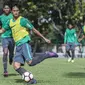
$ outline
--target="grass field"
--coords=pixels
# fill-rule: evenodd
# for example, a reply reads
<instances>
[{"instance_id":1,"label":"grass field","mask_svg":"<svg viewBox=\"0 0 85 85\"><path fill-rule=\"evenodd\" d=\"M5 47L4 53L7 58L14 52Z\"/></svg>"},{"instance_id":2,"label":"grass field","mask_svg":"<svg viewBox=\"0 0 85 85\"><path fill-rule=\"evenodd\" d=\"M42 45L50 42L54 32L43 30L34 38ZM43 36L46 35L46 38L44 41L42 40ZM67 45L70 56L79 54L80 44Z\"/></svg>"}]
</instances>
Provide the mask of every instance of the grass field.
<instances>
[{"instance_id":1,"label":"grass field","mask_svg":"<svg viewBox=\"0 0 85 85\"><path fill-rule=\"evenodd\" d=\"M58 58L60 59L50 59L46 60L38 65L34 66L35 67L30 67L26 64L25 68L33 73L38 82L37 85L85 85L85 60L84 58L80 59L75 59L75 62L73 63L69 63L68 64L67 59L62 59ZM20 76L14 71L13 67L9 65L8 70L9 68L9 77L5 78L3 77L2 73L3 71L1 57L0 60L0 66L1 64L0 68L1 66L0 71L0 85L27 85L26 83L21 80L21 76Z\"/></svg>"}]
</instances>

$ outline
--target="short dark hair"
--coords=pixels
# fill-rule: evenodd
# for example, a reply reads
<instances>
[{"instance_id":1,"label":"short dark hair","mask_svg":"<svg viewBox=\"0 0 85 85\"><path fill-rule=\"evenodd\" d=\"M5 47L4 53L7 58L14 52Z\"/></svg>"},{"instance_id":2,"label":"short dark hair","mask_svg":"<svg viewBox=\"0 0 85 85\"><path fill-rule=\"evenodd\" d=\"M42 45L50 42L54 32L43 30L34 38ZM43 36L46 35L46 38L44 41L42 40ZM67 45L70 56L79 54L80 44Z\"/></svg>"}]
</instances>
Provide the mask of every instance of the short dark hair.
<instances>
[{"instance_id":1,"label":"short dark hair","mask_svg":"<svg viewBox=\"0 0 85 85\"><path fill-rule=\"evenodd\" d=\"M4 3L3 8L6 6L8 6L10 9L11 7L8 3Z\"/></svg>"},{"instance_id":2,"label":"short dark hair","mask_svg":"<svg viewBox=\"0 0 85 85\"><path fill-rule=\"evenodd\" d=\"M70 25L74 26L74 22L71 20L69 20L67 24L68 27Z\"/></svg>"},{"instance_id":3,"label":"short dark hair","mask_svg":"<svg viewBox=\"0 0 85 85\"><path fill-rule=\"evenodd\" d=\"M12 8L17 7L19 9L20 9L20 5L16 4L13 4Z\"/></svg>"}]
</instances>

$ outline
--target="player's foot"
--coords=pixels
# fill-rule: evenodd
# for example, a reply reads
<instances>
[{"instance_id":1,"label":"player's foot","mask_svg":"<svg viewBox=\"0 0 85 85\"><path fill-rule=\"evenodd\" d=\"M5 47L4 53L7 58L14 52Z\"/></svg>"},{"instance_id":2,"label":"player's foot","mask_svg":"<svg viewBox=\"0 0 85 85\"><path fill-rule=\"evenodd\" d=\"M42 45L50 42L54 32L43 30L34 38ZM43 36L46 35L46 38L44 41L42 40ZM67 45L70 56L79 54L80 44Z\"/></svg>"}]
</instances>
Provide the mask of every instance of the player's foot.
<instances>
[{"instance_id":1,"label":"player's foot","mask_svg":"<svg viewBox=\"0 0 85 85\"><path fill-rule=\"evenodd\" d=\"M9 64L12 65L13 59L9 59Z\"/></svg>"},{"instance_id":2,"label":"player's foot","mask_svg":"<svg viewBox=\"0 0 85 85\"><path fill-rule=\"evenodd\" d=\"M71 62L71 58L70 59L69 57L68 62Z\"/></svg>"},{"instance_id":3,"label":"player's foot","mask_svg":"<svg viewBox=\"0 0 85 85\"><path fill-rule=\"evenodd\" d=\"M47 56L56 57L57 58L58 57L57 53L53 52L47 52L45 53L49 55Z\"/></svg>"},{"instance_id":4,"label":"player's foot","mask_svg":"<svg viewBox=\"0 0 85 85\"><path fill-rule=\"evenodd\" d=\"M70 61L73 63L74 63L74 60Z\"/></svg>"},{"instance_id":5,"label":"player's foot","mask_svg":"<svg viewBox=\"0 0 85 85\"><path fill-rule=\"evenodd\" d=\"M29 81L28 84L37 84L37 81L34 79L33 79Z\"/></svg>"},{"instance_id":6,"label":"player's foot","mask_svg":"<svg viewBox=\"0 0 85 85\"><path fill-rule=\"evenodd\" d=\"M4 72L3 76L6 77L8 77L8 72L6 72L8 71Z\"/></svg>"}]
</instances>

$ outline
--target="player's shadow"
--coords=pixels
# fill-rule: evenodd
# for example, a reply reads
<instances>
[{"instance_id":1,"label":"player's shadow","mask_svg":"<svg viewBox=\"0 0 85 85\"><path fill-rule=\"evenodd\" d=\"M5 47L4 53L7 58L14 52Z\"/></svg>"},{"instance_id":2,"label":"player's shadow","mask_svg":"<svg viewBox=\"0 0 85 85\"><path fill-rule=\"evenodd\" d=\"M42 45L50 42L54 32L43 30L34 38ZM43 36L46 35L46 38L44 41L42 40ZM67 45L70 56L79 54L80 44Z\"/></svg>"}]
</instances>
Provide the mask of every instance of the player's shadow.
<instances>
[{"instance_id":1,"label":"player's shadow","mask_svg":"<svg viewBox=\"0 0 85 85\"><path fill-rule=\"evenodd\" d=\"M56 81L52 80L37 80L38 83L52 83L52 85L55 81L56 84L57 80Z\"/></svg>"},{"instance_id":2,"label":"player's shadow","mask_svg":"<svg viewBox=\"0 0 85 85\"><path fill-rule=\"evenodd\" d=\"M24 81L25 80L19 79L15 79L15 82L21 84L26 85L30 85Z\"/></svg>"},{"instance_id":3,"label":"player's shadow","mask_svg":"<svg viewBox=\"0 0 85 85\"><path fill-rule=\"evenodd\" d=\"M53 84L55 82L56 83L58 81L46 80L37 80L37 83L48 83L48 82ZM23 83L24 85L28 84L25 82L21 79L15 79L16 83Z\"/></svg>"},{"instance_id":4,"label":"player's shadow","mask_svg":"<svg viewBox=\"0 0 85 85\"><path fill-rule=\"evenodd\" d=\"M18 83L23 83L25 82L21 79L15 79L15 82Z\"/></svg>"},{"instance_id":5,"label":"player's shadow","mask_svg":"<svg viewBox=\"0 0 85 85\"><path fill-rule=\"evenodd\" d=\"M8 75L9 77L12 76L18 76L20 74L16 74L12 73ZM3 74L2 73L2 75L3 75Z\"/></svg>"},{"instance_id":6,"label":"player's shadow","mask_svg":"<svg viewBox=\"0 0 85 85\"><path fill-rule=\"evenodd\" d=\"M9 76L18 76L20 74L16 74L12 73L13 74L9 74Z\"/></svg>"},{"instance_id":7,"label":"player's shadow","mask_svg":"<svg viewBox=\"0 0 85 85\"><path fill-rule=\"evenodd\" d=\"M67 73L63 75L64 77L71 78L85 78L85 73L81 72L69 72L71 73Z\"/></svg>"}]
</instances>

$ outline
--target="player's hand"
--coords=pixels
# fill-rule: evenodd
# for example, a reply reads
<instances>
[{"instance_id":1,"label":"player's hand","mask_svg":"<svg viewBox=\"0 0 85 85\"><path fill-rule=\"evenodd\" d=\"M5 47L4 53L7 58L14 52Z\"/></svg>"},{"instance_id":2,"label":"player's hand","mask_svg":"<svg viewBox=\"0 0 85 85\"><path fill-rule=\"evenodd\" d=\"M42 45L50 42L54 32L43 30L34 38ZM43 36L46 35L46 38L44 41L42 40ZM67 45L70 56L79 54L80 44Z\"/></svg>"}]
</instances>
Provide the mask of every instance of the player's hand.
<instances>
[{"instance_id":1,"label":"player's hand","mask_svg":"<svg viewBox=\"0 0 85 85\"><path fill-rule=\"evenodd\" d=\"M5 30L1 28L0 30L0 34L4 33L5 31Z\"/></svg>"},{"instance_id":2,"label":"player's hand","mask_svg":"<svg viewBox=\"0 0 85 85\"><path fill-rule=\"evenodd\" d=\"M50 40L45 38L44 40L48 43L52 43L51 42Z\"/></svg>"},{"instance_id":3,"label":"player's hand","mask_svg":"<svg viewBox=\"0 0 85 85\"><path fill-rule=\"evenodd\" d=\"M77 40L79 41L80 43L82 39L81 38Z\"/></svg>"}]
</instances>

